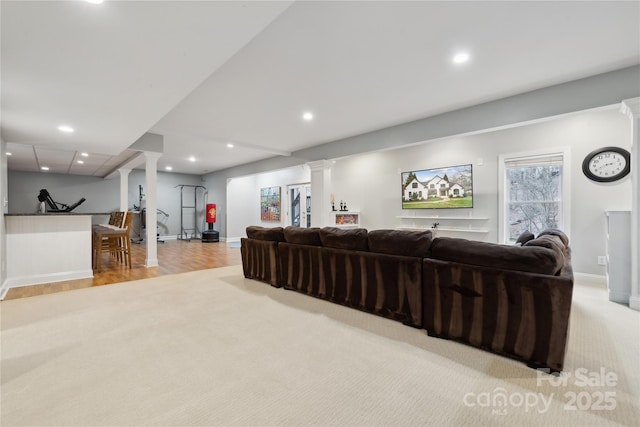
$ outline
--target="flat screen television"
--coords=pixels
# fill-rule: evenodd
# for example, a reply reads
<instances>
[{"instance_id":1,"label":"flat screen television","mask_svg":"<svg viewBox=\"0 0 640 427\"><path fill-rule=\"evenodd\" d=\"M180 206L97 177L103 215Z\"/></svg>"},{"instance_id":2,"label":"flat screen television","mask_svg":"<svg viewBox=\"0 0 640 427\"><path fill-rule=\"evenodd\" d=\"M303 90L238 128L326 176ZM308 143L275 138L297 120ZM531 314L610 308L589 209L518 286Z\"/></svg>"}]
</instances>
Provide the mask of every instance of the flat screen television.
<instances>
[{"instance_id":1,"label":"flat screen television","mask_svg":"<svg viewBox=\"0 0 640 427\"><path fill-rule=\"evenodd\" d=\"M401 174L402 180L402 209L438 209L473 208L473 183L472 164L404 172Z\"/></svg>"}]
</instances>

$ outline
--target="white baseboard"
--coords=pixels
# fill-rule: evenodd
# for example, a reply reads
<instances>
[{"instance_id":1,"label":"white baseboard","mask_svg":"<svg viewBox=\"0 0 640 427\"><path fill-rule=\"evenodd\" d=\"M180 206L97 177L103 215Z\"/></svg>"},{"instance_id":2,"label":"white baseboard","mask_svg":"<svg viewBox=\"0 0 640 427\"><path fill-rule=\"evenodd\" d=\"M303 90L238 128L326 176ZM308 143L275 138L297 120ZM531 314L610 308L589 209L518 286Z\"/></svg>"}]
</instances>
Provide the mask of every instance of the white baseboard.
<instances>
[{"instance_id":1,"label":"white baseboard","mask_svg":"<svg viewBox=\"0 0 640 427\"><path fill-rule=\"evenodd\" d=\"M0 301L4 299L9 290L9 289L5 280L0 286Z\"/></svg>"},{"instance_id":2,"label":"white baseboard","mask_svg":"<svg viewBox=\"0 0 640 427\"><path fill-rule=\"evenodd\" d=\"M45 274L7 278L5 282L4 288L7 289L26 286L64 281L69 280L73 280L93 277L93 270L78 270L80 271L61 272L57 273Z\"/></svg>"},{"instance_id":3,"label":"white baseboard","mask_svg":"<svg viewBox=\"0 0 640 427\"><path fill-rule=\"evenodd\" d=\"M583 284L594 285L606 288L607 286L606 280L606 276L602 275L598 275L583 273L574 272L574 282L578 282Z\"/></svg>"},{"instance_id":4,"label":"white baseboard","mask_svg":"<svg viewBox=\"0 0 640 427\"><path fill-rule=\"evenodd\" d=\"M610 290L608 292L608 297L609 301L610 301L622 304L628 305L630 300L630 295L627 293L618 292Z\"/></svg>"},{"instance_id":5,"label":"white baseboard","mask_svg":"<svg viewBox=\"0 0 640 427\"><path fill-rule=\"evenodd\" d=\"M629 299L629 307L634 310L639 311L640 311L640 297L636 297L632 296Z\"/></svg>"},{"instance_id":6,"label":"white baseboard","mask_svg":"<svg viewBox=\"0 0 640 427\"><path fill-rule=\"evenodd\" d=\"M240 242L241 237L230 237L225 239L225 241L229 243L236 242Z\"/></svg>"}]
</instances>

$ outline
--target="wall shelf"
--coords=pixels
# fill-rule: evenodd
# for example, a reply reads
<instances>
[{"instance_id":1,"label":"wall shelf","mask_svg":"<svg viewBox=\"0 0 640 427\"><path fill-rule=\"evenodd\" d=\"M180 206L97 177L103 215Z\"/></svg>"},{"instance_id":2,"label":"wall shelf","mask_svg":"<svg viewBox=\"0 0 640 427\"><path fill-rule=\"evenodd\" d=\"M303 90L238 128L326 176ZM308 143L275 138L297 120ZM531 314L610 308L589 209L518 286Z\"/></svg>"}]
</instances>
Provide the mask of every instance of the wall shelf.
<instances>
[{"instance_id":1,"label":"wall shelf","mask_svg":"<svg viewBox=\"0 0 640 427\"><path fill-rule=\"evenodd\" d=\"M449 233L477 233L484 234L489 233L489 228L481 226L480 221L488 221L489 217L461 216L420 215L400 215L395 217L401 220L401 226L397 229L416 230L431 230L434 234L438 232ZM438 227L434 229L431 222L439 222Z\"/></svg>"},{"instance_id":2,"label":"wall shelf","mask_svg":"<svg viewBox=\"0 0 640 427\"><path fill-rule=\"evenodd\" d=\"M478 217L448 216L414 216L400 215L395 218L404 219L426 219L447 220L487 220L490 218L484 217Z\"/></svg>"},{"instance_id":3,"label":"wall shelf","mask_svg":"<svg viewBox=\"0 0 640 427\"><path fill-rule=\"evenodd\" d=\"M474 228L452 227L440 227L440 226L435 229L428 227L398 227L398 229L405 230L424 230L452 232L465 233L488 233L490 230L483 228Z\"/></svg>"}]
</instances>

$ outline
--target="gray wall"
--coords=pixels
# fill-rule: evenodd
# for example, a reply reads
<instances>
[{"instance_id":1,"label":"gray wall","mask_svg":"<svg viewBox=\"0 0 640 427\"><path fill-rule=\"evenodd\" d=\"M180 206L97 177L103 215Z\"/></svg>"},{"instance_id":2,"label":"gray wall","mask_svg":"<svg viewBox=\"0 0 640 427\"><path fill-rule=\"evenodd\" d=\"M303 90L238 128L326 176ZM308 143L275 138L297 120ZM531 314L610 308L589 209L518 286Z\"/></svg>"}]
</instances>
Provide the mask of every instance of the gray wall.
<instances>
[{"instance_id":1,"label":"gray wall","mask_svg":"<svg viewBox=\"0 0 640 427\"><path fill-rule=\"evenodd\" d=\"M38 205L37 197L41 188L47 188L55 201L71 204L84 197L88 200L76 208L73 212L82 213L111 212L119 209L119 178L107 180L102 178L72 175L53 174L44 172L30 172L10 171L8 177L9 213L36 212ZM180 184L191 185L205 185L199 176L158 172L158 181L157 208L169 214L168 218L163 215L158 214L158 233L163 236L174 237L180 233L180 189L175 187ZM133 205L139 205L139 184L145 189L145 171L135 170L129 174L128 208L133 210ZM198 227L202 228L204 190L200 190L198 197L199 214L198 219ZM185 204L193 205L193 189L184 189ZM185 210L185 226L193 224L193 210ZM96 217L95 221L100 222L104 221L104 217Z\"/></svg>"},{"instance_id":2,"label":"gray wall","mask_svg":"<svg viewBox=\"0 0 640 427\"><path fill-rule=\"evenodd\" d=\"M406 147L361 154L338 159L332 165L329 193L333 193L337 200L345 200L352 211L361 211L361 226L368 229L381 229L415 225L397 218L402 215L436 215L445 216L480 217L489 218L488 221L472 222L458 221L444 225L489 228L486 234L441 233L447 236L498 242L499 193L503 190L499 185L499 155L514 155L539 150L568 149L569 157L565 163L565 175L571 186L569 193L565 195L570 211L569 224L562 226L571 239L573 268L576 272L604 276L604 267L597 264L597 257L605 254L605 210L629 210L631 206L631 182L629 176L618 182L605 184L592 182L582 175L581 164L586 155L597 148L608 145L630 149L631 131L628 120L617 107L583 112L516 127L471 135L446 138ZM401 207L401 172L406 171L451 166L462 164L473 164L474 207L470 209L403 211ZM258 188L268 186L280 186L284 189L304 178L300 173L300 165L283 170L268 172L232 179L228 187L227 201L230 211L227 228L228 238L242 237L247 225L273 226L282 224L259 223ZM416 226L429 227L434 220L417 221Z\"/></svg>"},{"instance_id":3,"label":"gray wall","mask_svg":"<svg viewBox=\"0 0 640 427\"><path fill-rule=\"evenodd\" d=\"M640 65L626 68L541 89L483 104L348 138L293 152L289 157L275 157L204 175L205 185L214 190L216 199L227 200L226 185L228 179L282 169L315 160L332 159L379 150L396 148L441 138L487 131L491 129L508 127L564 114L617 104L624 100L640 96ZM226 216L221 216L219 227L222 237L227 235Z\"/></svg>"}]
</instances>

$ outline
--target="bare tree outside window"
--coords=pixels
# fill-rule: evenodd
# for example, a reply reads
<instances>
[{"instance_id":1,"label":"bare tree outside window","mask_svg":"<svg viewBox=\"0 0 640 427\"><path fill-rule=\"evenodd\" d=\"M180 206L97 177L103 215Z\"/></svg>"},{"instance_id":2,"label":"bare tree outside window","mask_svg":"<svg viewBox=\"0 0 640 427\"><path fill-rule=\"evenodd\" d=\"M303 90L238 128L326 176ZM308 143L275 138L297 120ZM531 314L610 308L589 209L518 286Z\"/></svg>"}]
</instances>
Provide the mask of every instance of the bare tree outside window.
<instances>
[{"instance_id":1,"label":"bare tree outside window","mask_svg":"<svg viewBox=\"0 0 640 427\"><path fill-rule=\"evenodd\" d=\"M514 162L514 166L506 165L506 179L508 223L508 241L514 242L523 231L528 230L536 235L547 228L559 228L562 215L561 211L562 201L562 165L555 162L550 162L534 165L530 164L522 165L522 162Z\"/></svg>"}]
</instances>

